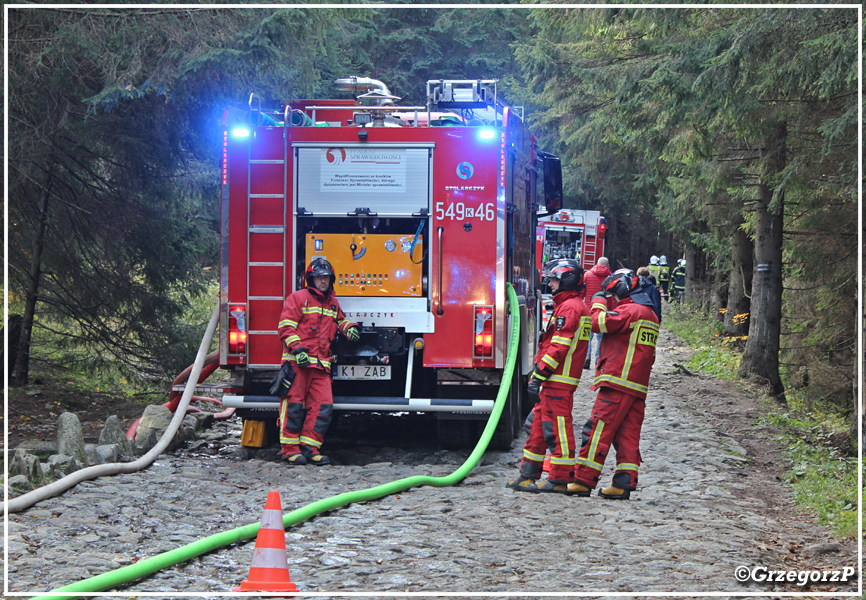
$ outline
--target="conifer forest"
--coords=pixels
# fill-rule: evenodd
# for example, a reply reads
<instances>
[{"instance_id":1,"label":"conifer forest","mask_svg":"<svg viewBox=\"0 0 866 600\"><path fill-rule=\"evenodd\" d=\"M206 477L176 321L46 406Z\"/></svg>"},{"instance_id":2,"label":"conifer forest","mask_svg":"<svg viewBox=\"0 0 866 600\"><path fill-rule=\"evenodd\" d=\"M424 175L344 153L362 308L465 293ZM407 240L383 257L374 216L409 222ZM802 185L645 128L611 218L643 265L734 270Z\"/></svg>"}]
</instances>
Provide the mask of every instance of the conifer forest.
<instances>
[{"instance_id":1,"label":"conifer forest","mask_svg":"<svg viewBox=\"0 0 866 600\"><path fill-rule=\"evenodd\" d=\"M139 8L8 6L7 282L10 386L26 385L37 363L78 371L112 369L131 377L170 380L190 363L207 317L195 307L212 305L219 273L219 171L222 113L228 106L245 107L252 91L274 109L297 98L334 98L334 80L354 75L379 79L409 107L425 104L425 82L434 79L496 79L508 105L521 105L540 146L562 158L566 207L598 210L607 218L607 253L612 268L645 266L653 254L686 260L686 302L709 319L724 320L724 335L741 341L740 378L756 381L782 406L796 390L815 408L847 420L856 439L858 384L859 213L859 18L857 9L827 5L666 8L645 7L535 8L532 3L487 9L482 2L477 8L346 5L340 8L222 8L170 5Z\"/></svg>"}]
</instances>

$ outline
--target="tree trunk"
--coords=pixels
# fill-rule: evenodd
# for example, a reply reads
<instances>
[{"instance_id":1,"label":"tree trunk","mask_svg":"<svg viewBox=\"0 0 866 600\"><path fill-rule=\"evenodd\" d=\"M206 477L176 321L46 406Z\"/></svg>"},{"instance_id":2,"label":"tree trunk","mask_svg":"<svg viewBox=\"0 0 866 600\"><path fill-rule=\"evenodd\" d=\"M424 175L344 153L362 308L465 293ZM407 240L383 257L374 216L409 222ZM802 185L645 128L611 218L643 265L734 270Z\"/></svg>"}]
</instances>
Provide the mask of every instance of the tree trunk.
<instances>
[{"instance_id":1,"label":"tree trunk","mask_svg":"<svg viewBox=\"0 0 866 600\"><path fill-rule=\"evenodd\" d=\"M35 317L41 274L41 259L47 226L50 203L50 190L53 177L53 170L47 174L47 183L43 188L41 194L39 220L32 250L29 279L25 299L25 310L23 315L14 375L15 385L20 386L26 385L29 381L29 364L32 328Z\"/></svg>"},{"instance_id":2,"label":"tree trunk","mask_svg":"<svg viewBox=\"0 0 866 600\"><path fill-rule=\"evenodd\" d=\"M751 323L749 336L741 362L738 377L743 378L757 377L767 383L770 395L780 402L785 402L784 389L779 372L779 357L781 322L782 284L782 260L784 199L781 191L777 196L779 205L772 207L775 183L786 162L786 123L782 121L771 126L762 136L762 159L763 167L756 212L755 249L755 265L751 298Z\"/></svg>"},{"instance_id":3,"label":"tree trunk","mask_svg":"<svg viewBox=\"0 0 866 600\"><path fill-rule=\"evenodd\" d=\"M749 295L752 287L753 271L753 244L748 234L739 227L741 220L734 229L732 234L731 253L731 275L724 324L725 322L724 334L731 336L748 336L749 327L750 299Z\"/></svg>"}]
</instances>

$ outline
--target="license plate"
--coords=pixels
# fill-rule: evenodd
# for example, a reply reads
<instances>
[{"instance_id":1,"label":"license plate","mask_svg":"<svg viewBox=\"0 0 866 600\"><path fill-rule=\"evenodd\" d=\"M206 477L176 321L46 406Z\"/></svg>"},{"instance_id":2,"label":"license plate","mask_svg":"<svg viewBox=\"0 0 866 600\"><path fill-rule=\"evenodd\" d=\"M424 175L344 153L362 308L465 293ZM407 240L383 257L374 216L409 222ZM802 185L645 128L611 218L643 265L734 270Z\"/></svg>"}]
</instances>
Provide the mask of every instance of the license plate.
<instances>
[{"instance_id":1,"label":"license plate","mask_svg":"<svg viewBox=\"0 0 866 600\"><path fill-rule=\"evenodd\" d=\"M390 380L391 376L391 367L383 365L338 365L334 379L339 380Z\"/></svg>"}]
</instances>

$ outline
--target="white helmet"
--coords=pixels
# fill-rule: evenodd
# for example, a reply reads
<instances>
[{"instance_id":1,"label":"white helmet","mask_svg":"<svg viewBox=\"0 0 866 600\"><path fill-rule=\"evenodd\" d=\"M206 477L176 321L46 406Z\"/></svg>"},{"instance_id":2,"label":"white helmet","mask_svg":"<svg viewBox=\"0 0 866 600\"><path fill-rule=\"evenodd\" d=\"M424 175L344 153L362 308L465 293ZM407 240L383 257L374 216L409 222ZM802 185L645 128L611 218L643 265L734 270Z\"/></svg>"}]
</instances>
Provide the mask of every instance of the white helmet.
<instances>
[{"instance_id":1,"label":"white helmet","mask_svg":"<svg viewBox=\"0 0 866 600\"><path fill-rule=\"evenodd\" d=\"M650 257L650 263L651 265L655 265L659 264L659 258L656 256L654 255Z\"/></svg>"},{"instance_id":2,"label":"white helmet","mask_svg":"<svg viewBox=\"0 0 866 600\"><path fill-rule=\"evenodd\" d=\"M663 266L665 266L667 265L667 261L666 256L662 255L659 259L659 264Z\"/></svg>"},{"instance_id":3,"label":"white helmet","mask_svg":"<svg viewBox=\"0 0 866 600\"><path fill-rule=\"evenodd\" d=\"M685 267L686 265L686 259L679 259L679 261L678 262L681 267Z\"/></svg>"}]
</instances>

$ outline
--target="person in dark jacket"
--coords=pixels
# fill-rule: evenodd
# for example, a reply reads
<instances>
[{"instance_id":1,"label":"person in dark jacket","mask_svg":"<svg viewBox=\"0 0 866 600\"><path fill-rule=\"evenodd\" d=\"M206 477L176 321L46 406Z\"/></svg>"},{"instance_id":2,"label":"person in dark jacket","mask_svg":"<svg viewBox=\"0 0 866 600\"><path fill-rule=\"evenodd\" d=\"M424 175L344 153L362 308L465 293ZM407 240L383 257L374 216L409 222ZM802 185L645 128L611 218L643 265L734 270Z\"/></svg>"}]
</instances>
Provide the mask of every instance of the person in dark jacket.
<instances>
[{"instance_id":1,"label":"person in dark jacket","mask_svg":"<svg viewBox=\"0 0 866 600\"><path fill-rule=\"evenodd\" d=\"M585 292L585 298L588 300L596 293L601 290L601 284L611 273L609 266L609 260L605 257L600 257L596 265L584 274ZM584 365L584 369L589 369L591 364L592 342L594 339L596 345L595 358L596 365L598 362L602 334L593 332L588 346L587 353Z\"/></svg>"},{"instance_id":2,"label":"person in dark jacket","mask_svg":"<svg viewBox=\"0 0 866 600\"><path fill-rule=\"evenodd\" d=\"M657 286L656 280L650 273L648 267L640 267L637 272L639 278L639 282L643 290L653 303L653 309L657 316L660 324L662 317L662 307L661 294Z\"/></svg>"}]
</instances>

